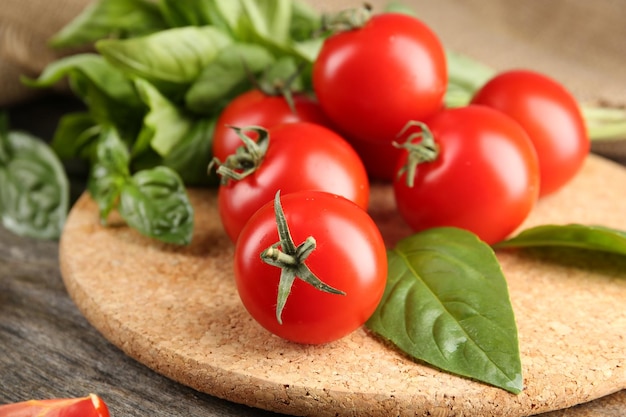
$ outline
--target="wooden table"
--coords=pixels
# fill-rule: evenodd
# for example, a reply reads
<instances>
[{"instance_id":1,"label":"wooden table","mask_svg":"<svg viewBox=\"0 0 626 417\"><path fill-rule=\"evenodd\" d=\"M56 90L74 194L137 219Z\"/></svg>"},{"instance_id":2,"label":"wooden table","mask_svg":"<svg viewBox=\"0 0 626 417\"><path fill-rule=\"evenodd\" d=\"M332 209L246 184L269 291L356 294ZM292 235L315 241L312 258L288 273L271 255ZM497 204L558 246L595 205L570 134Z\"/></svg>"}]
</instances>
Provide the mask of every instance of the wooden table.
<instances>
[{"instance_id":1,"label":"wooden table","mask_svg":"<svg viewBox=\"0 0 626 417\"><path fill-rule=\"evenodd\" d=\"M80 313L68 296L61 278L58 261L58 243L17 237L0 227L0 404L35 398L74 397L94 393L99 394L109 406L112 416L270 416L275 414L224 401L198 392L167 379L135 361L111 344L92 327ZM44 138L50 138L59 115L78 106L74 101L56 98L47 98L11 110L10 116L14 127L30 131ZM572 409L545 414L544 417L586 417L595 416L614 417L626 415L626 390L610 396ZM82 184L78 179L74 184L75 194L79 192Z\"/></svg>"}]
</instances>

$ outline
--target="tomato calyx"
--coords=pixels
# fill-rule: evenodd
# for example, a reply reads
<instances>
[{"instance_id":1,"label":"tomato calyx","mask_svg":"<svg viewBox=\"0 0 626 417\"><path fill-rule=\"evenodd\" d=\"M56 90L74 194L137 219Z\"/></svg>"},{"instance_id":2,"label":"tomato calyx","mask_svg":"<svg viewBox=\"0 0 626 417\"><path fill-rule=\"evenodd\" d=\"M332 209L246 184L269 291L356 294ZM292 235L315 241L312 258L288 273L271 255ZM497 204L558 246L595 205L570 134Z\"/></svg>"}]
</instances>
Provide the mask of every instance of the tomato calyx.
<instances>
[{"instance_id":1,"label":"tomato calyx","mask_svg":"<svg viewBox=\"0 0 626 417\"><path fill-rule=\"evenodd\" d=\"M257 126L240 127L232 126L228 126L235 131L243 143L234 153L230 155L222 162L217 158L213 158L208 167L209 172L217 165L216 173L221 179L221 184L224 185L231 181L240 181L255 172L261 164L267 150L269 143L269 132L264 128ZM259 138L255 141L244 133L246 131L255 132Z\"/></svg>"},{"instance_id":2,"label":"tomato calyx","mask_svg":"<svg viewBox=\"0 0 626 417\"><path fill-rule=\"evenodd\" d=\"M346 293L330 286L322 281L310 270L305 261L316 248L316 242L314 237L310 236L300 245L296 246L290 232L280 200L280 190L275 194L274 207L279 238L280 240L263 251L260 255L263 262L281 269L277 298L276 315L277 321L282 325L282 313L294 282L298 278L320 291L344 296Z\"/></svg>"},{"instance_id":3,"label":"tomato calyx","mask_svg":"<svg viewBox=\"0 0 626 417\"><path fill-rule=\"evenodd\" d=\"M364 3L361 7L346 9L333 14L325 14L322 16L321 31L334 33L337 32L348 31L361 28L370 20L374 8L368 3Z\"/></svg>"},{"instance_id":4,"label":"tomato calyx","mask_svg":"<svg viewBox=\"0 0 626 417\"><path fill-rule=\"evenodd\" d=\"M435 141L432 133L425 123L417 121L409 121L398 135L400 137L406 134L408 130L414 127L418 127L420 131L410 134L403 143L393 141L393 146L399 149L405 149L408 153L406 164L399 169L396 177L400 178L402 174L406 174L406 183L409 188L413 188L417 168L419 164L435 161L439 155L439 147ZM420 142L415 142L415 138L421 138Z\"/></svg>"},{"instance_id":5,"label":"tomato calyx","mask_svg":"<svg viewBox=\"0 0 626 417\"><path fill-rule=\"evenodd\" d=\"M301 62L287 77L268 80L264 77L257 79L250 71L246 69L248 73L248 77L254 87L267 96L282 96L289 108L294 114L298 113L295 105L294 94L298 93L299 91L294 85L303 72L305 67L304 62Z\"/></svg>"}]
</instances>

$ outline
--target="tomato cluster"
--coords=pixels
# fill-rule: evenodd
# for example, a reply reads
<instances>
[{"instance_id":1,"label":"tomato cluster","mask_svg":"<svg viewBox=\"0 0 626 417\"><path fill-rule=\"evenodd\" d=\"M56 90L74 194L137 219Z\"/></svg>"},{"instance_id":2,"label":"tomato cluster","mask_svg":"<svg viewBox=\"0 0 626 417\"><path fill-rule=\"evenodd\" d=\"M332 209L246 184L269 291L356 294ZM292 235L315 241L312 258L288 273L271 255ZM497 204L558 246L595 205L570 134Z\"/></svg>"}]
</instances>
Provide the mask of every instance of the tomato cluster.
<instances>
[{"instance_id":1,"label":"tomato cluster","mask_svg":"<svg viewBox=\"0 0 626 417\"><path fill-rule=\"evenodd\" d=\"M214 136L214 161L223 180L218 195L219 212L226 232L235 244L235 272L238 291L246 308L261 325L281 337L301 343L323 343L337 339L364 324L380 300L386 280L386 253L380 233L367 213L370 179L388 181L393 188L399 214L415 232L445 225L469 230L490 245L507 238L525 219L539 198L559 190L578 172L590 148L578 103L562 85L546 76L529 70L504 71L485 84L465 107L446 108L444 98L448 81L446 55L437 35L420 20L404 14L386 13L372 16L360 26L332 34L326 40L312 69L313 96L297 95L291 107L283 98L251 90L225 108Z\"/></svg>"}]
</instances>

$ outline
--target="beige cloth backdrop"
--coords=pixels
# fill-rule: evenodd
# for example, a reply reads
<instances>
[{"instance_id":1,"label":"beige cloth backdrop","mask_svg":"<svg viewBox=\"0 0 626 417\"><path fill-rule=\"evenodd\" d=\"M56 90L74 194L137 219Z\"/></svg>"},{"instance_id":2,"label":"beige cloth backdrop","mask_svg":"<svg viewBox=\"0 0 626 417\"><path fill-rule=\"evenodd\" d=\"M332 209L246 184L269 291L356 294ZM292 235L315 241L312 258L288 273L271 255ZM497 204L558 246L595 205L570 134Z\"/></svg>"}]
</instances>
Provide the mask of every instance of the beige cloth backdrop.
<instances>
[{"instance_id":1,"label":"beige cloth backdrop","mask_svg":"<svg viewBox=\"0 0 626 417\"><path fill-rule=\"evenodd\" d=\"M603 101L615 105L626 105L626 5L623 0L558 0L554 1L536 0L517 1L507 0L405 0L404 3L414 8L440 36L446 46L474 57L496 68L526 67L543 71L560 80L570 88L581 101ZM36 75L44 66L58 55L47 46L47 39L86 6L92 0L2 0L0 11L0 107L25 98L34 93L19 84L19 74ZM308 0L319 10L335 10L362 4L360 0ZM383 0L370 1L379 11L387 2Z\"/></svg>"}]
</instances>

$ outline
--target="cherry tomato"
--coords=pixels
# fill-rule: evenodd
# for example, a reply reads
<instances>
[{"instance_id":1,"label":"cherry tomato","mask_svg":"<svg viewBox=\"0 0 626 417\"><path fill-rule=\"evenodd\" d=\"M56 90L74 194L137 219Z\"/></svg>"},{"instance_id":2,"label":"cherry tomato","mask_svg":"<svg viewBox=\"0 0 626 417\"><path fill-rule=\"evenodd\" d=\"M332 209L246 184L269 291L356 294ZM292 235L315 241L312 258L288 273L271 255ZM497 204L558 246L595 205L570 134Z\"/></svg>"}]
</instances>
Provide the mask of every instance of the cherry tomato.
<instances>
[{"instance_id":1,"label":"cherry tomato","mask_svg":"<svg viewBox=\"0 0 626 417\"><path fill-rule=\"evenodd\" d=\"M3 417L109 417L109 412L107 407L100 397L94 394L88 396L79 398L57 399L33 400L4 405L0 405L0 416Z\"/></svg>"},{"instance_id":2,"label":"cherry tomato","mask_svg":"<svg viewBox=\"0 0 626 417\"><path fill-rule=\"evenodd\" d=\"M306 122L282 124L268 130L269 144L261 161L252 174L238 181L229 181L219 187L218 196L218 209L226 232L234 243L247 220L263 205L272 200L278 189L282 190L283 194L303 190L319 190L334 193L353 201L361 207L366 208L369 200L369 182L365 168L358 155L346 141L334 132L320 125Z\"/></svg>"},{"instance_id":3,"label":"cherry tomato","mask_svg":"<svg viewBox=\"0 0 626 417\"><path fill-rule=\"evenodd\" d=\"M382 296L386 282L387 262L385 246L377 226L365 210L343 197L319 191L305 191L283 195L279 201L294 247L309 241L311 236L315 241L315 247L302 262L323 284L336 290L332 292L318 289L298 276L291 286L282 311L277 311L278 290L282 272L279 267L264 262L260 255L267 254L269 247L279 248L284 254L291 252L285 243L274 245L282 239L277 231L276 202L270 202L257 211L244 228L235 248L234 267L237 288L243 304L255 320L272 333L293 342L311 344L327 343L345 336L364 324L376 308Z\"/></svg>"},{"instance_id":4,"label":"cherry tomato","mask_svg":"<svg viewBox=\"0 0 626 417\"><path fill-rule=\"evenodd\" d=\"M360 28L331 35L325 42L313 67L312 78L314 90L322 108L340 132L346 136L362 140L392 142L408 121L424 119L442 108L447 81L447 71L444 50L440 41L432 30L416 18L402 14L387 13L373 16Z\"/></svg>"},{"instance_id":5,"label":"cherry tomato","mask_svg":"<svg viewBox=\"0 0 626 417\"><path fill-rule=\"evenodd\" d=\"M432 117L427 123L439 153L431 161L418 164L412 186L407 185L407 180L412 177L409 169L394 181L394 191L399 212L408 224L416 231L439 226L449 226L463 228L475 233L486 243L493 244L503 239L515 230L528 215L538 198L539 184L538 163L536 153L525 131L512 119L499 111L486 107L474 105L460 108L445 110ZM399 167L406 166L409 153L405 152L399 162Z\"/></svg>"},{"instance_id":6,"label":"cherry tomato","mask_svg":"<svg viewBox=\"0 0 626 417\"><path fill-rule=\"evenodd\" d=\"M213 155L222 161L234 152L242 143L238 136L229 126L258 126L269 128L282 123L305 121L330 126L329 120L315 99L306 95L297 93L293 93L293 110L289 105L286 99L281 95L269 95L258 89L254 89L240 95L230 102L217 119L215 131L213 137ZM250 136L255 137L251 131Z\"/></svg>"},{"instance_id":7,"label":"cherry tomato","mask_svg":"<svg viewBox=\"0 0 626 417\"><path fill-rule=\"evenodd\" d=\"M536 149L539 162L541 181L540 195L542 196L555 192L571 180L580 169L590 149L590 141L587 134L585 123L576 99L558 82L540 73L526 70L513 70L496 75L473 96L472 103L485 105L500 110L515 119L527 132Z\"/></svg>"}]
</instances>

